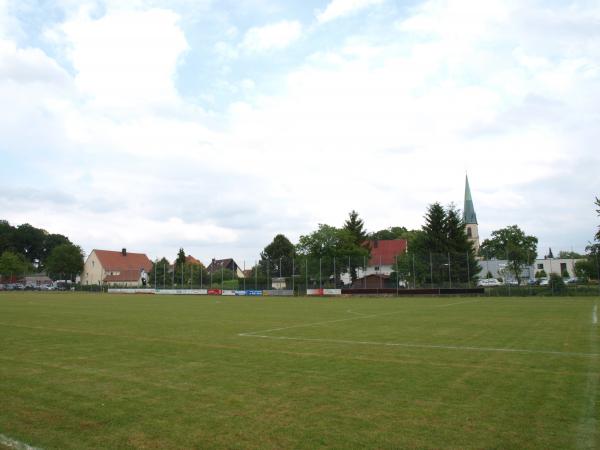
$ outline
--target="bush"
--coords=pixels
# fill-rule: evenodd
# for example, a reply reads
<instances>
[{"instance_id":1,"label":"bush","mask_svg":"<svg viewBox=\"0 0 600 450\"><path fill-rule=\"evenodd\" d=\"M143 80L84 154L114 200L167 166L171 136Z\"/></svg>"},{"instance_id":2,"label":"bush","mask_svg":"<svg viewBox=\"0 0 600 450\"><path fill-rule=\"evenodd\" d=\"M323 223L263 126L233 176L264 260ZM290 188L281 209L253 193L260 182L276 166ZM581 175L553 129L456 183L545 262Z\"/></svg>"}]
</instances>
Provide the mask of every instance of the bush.
<instances>
[{"instance_id":1,"label":"bush","mask_svg":"<svg viewBox=\"0 0 600 450\"><path fill-rule=\"evenodd\" d=\"M566 287L565 283L563 279L560 275L554 273L550 275L549 284L553 292L558 293L563 293L566 291Z\"/></svg>"}]
</instances>

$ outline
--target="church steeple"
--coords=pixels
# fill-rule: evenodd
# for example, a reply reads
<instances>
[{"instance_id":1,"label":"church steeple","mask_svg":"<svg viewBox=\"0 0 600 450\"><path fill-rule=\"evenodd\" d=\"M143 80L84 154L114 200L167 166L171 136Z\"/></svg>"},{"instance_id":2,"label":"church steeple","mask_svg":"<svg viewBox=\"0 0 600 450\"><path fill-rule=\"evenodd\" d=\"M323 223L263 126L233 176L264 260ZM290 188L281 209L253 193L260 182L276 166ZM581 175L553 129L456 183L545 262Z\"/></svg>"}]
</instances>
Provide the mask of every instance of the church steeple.
<instances>
[{"instance_id":1,"label":"church steeple","mask_svg":"<svg viewBox=\"0 0 600 450\"><path fill-rule=\"evenodd\" d=\"M478 224L474 208L471 194L469 185L468 176L466 176L465 183L464 208L463 217L465 224Z\"/></svg>"},{"instance_id":2,"label":"church steeple","mask_svg":"<svg viewBox=\"0 0 600 450\"><path fill-rule=\"evenodd\" d=\"M478 224L476 215L471 194L468 180L468 176L466 176L465 181L465 193L464 200L463 219L465 224L467 236L468 238L473 244L475 251L478 252L480 247L478 231Z\"/></svg>"}]
</instances>

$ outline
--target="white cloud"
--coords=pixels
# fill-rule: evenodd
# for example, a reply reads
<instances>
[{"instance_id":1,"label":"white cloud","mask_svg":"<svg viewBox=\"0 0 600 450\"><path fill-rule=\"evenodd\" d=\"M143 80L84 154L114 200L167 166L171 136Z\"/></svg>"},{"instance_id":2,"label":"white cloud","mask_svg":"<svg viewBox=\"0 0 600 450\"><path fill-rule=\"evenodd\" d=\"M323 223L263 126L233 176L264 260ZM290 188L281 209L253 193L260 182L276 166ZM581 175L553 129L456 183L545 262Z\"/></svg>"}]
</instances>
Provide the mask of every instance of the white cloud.
<instances>
[{"instance_id":1,"label":"white cloud","mask_svg":"<svg viewBox=\"0 0 600 450\"><path fill-rule=\"evenodd\" d=\"M317 12L316 16L319 23L324 23L352 14L356 13L371 6L381 4L385 0L332 0L327 6L324 11Z\"/></svg>"},{"instance_id":2,"label":"white cloud","mask_svg":"<svg viewBox=\"0 0 600 450\"><path fill-rule=\"evenodd\" d=\"M300 38L302 31L302 25L297 21L284 21L286 20L260 27L255 27L251 28L247 31L241 44L241 47L248 52L263 52L271 50L280 50L288 46Z\"/></svg>"},{"instance_id":3,"label":"white cloud","mask_svg":"<svg viewBox=\"0 0 600 450\"><path fill-rule=\"evenodd\" d=\"M166 10L107 10L100 18L82 11L54 30L54 44L66 50L75 73L71 75L40 49L19 47L9 40L0 41L0 123L0 147L14 154L32 154L26 171L36 168L54 193L69 192L69 205L34 195L30 210L0 196L5 217L15 223L27 221L70 236L89 250L94 247L134 248L159 256L172 254L182 245L198 257L233 256L250 261L279 231L294 239L320 222L341 225L349 210L358 209L370 230L396 225L420 227L425 206L434 201L461 203L463 174L468 171L483 232L514 222L534 223L544 216L543 192L537 192L535 207L524 190L525 184L582 181L582 197L600 189L594 170L600 161L591 148L600 137L596 122L600 93L600 41L580 31L595 21L582 9L563 9L549 15L537 14L535 6L497 1L484 6L477 3L430 1L418 5L409 15L376 36L348 37L346 41L308 47L314 52L281 75L266 64L260 71L238 58L240 50L250 53L283 48L301 37L300 23L282 22L249 30L237 49L221 33L207 46L210 57L216 51L235 77L215 77L207 82L225 88L235 100L224 113L205 113L177 92L174 80L188 44L176 14ZM329 20L366 6L367 2L333 2L327 8ZM569 29L556 38L550 30L567 25ZM564 211L565 217L581 217L580 212Z\"/></svg>"},{"instance_id":4,"label":"white cloud","mask_svg":"<svg viewBox=\"0 0 600 450\"><path fill-rule=\"evenodd\" d=\"M177 24L178 16L171 11L155 9L144 11L124 11L110 12L98 19L91 19L86 9L82 9L79 14L63 25L60 30L64 33L67 53L77 73L75 79L77 86L93 105L102 108L124 109L131 108L143 110L144 108L176 104L179 100L174 84L174 77L178 62L183 52L188 48L185 36Z\"/></svg>"}]
</instances>

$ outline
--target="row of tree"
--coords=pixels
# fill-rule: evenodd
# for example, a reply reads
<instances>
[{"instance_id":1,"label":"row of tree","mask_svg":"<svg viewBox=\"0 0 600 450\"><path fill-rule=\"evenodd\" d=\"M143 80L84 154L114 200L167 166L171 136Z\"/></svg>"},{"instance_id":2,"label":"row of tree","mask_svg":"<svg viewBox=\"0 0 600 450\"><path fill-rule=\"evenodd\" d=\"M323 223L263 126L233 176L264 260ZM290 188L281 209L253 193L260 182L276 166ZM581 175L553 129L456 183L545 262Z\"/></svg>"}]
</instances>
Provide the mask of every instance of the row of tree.
<instances>
[{"instance_id":1,"label":"row of tree","mask_svg":"<svg viewBox=\"0 0 600 450\"><path fill-rule=\"evenodd\" d=\"M39 272L44 272L55 279L63 278L80 273L83 267L83 253L80 247L74 244L65 235L48 233L47 231L28 224L13 226L6 220L0 220L0 276L9 277L20 276L26 273Z\"/></svg>"}]
</instances>

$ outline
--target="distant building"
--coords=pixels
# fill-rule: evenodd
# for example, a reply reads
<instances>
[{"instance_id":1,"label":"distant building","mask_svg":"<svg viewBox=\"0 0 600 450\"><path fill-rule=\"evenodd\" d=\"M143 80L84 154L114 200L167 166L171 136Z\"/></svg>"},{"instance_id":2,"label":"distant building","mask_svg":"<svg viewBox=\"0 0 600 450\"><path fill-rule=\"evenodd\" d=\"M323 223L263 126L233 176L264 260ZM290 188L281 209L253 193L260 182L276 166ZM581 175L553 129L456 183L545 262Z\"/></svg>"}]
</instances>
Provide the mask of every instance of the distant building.
<instances>
[{"instance_id":1,"label":"distant building","mask_svg":"<svg viewBox=\"0 0 600 450\"><path fill-rule=\"evenodd\" d=\"M49 286L53 284L53 282L48 276L41 274L36 274L32 275L26 275L23 280L24 286L34 287Z\"/></svg>"},{"instance_id":2,"label":"distant building","mask_svg":"<svg viewBox=\"0 0 600 450\"><path fill-rule=\"evenodd\" d=\"M378 284L376 287L380 287L392 272L396 270L397 257L407 252L408 242L406 239L394 239L392 240L372 240L366 241L363 245L370 249L370 258L366 259L362 262L353 261L353 268L356 272L357 278L354 283L359 287L364 286L365 282L364 277L367 277L366 283ZM344 284L351 284L350 275L346 273L341 275L341 279Z\"/></svg>"},{"instance_id":3,"label":"distant building","mask_svg":"<svg viewBox=\"0 0 600 450\"><path fill-rule=\"evenodd\" d=\"M152 269L153 265L149 258L144 254L140 253L129 253L124 247L122 251L92 250L85 263L80 282L84 285L105 285L114 286L137 287L144 286L147 279L147 275Z\"/></svg>"},{"instance_id":4,"label":"distant building","mask_svg":"<svg viewBox=\"0 0 600 450\"><path fill-rule=\"evenodd\" d=\"M580 259L560 259L547 258L543 259L538 259L531 265L524 265L520 275L521 280L534 280L537 272L545 271L546 275L556 274L560 276L568 274L569 277L575 277L575 264ZM486 278L488 271L493 278L501 278L508 281L516 281L514 275L507 270L508 260L499 260L494 259L490 260L477 260L481 270L479 278Z\"/></svg>"},{"instance_id":5,"label":"distant building","mask_svg":"<svg viewBox=\"0 0 600 450\"><path fill-rule=\"evenodd\" d=\"M473 244L476 254L479 253L480 243L478 229L478 224L469 185L468 177L466 175L465 182L465 192L464 199L463 218L466 228L467 237Z\"/></svg>"},{"instance_id":6,"label":"distant building","mask_svg":"<svg viewBox=\"0 0 600 450\"><path fill-rule=\"evenodd\" d=\"M238 278L244 278L244 272L232 258L220 259L218 260L213 258L210 265L207 268L208 273L212 273L214 274L219 272L223 269L229 270L235 273Z\"/></svg>"}]
</instances>

